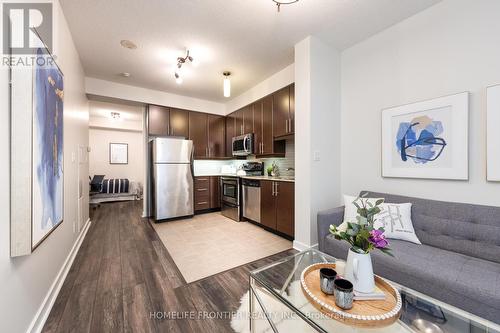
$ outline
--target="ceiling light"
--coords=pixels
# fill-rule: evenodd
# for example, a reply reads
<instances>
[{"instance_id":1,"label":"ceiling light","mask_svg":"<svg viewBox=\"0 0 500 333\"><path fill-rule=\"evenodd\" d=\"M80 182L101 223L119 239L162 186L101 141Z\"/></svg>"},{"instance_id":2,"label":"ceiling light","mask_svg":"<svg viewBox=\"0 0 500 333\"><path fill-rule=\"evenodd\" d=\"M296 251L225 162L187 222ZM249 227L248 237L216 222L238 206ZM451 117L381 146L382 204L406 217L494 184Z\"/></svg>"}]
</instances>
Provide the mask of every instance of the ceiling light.
<instances>
[{"instance_id":1,"label":"ceiling light","mask_svg":"<svg viewBox=\"0 0 500 333\"><path fill-rule=\"evenodd\" d=\"M193 57L190 55L190 51L186 49L186 53L185 57L178 57L177 60L177 69L174 74L176 81L177 84L182 84L183 81L180 75L180 71L183 65L187 62L193 63L194 61Z\"/></svg>"},{"instance_id":2,"label":"ceiling light","mask_svg":"<svg viewBox=\"0 0 500 333\"><path fill-rule=\"evenodd\" d=\"M223 72L224 78L223 83L223 87L224 97L226 97L226 98L231 96L231 83L229 77L232 74L228 71L224 71L226 72Z\"/></svg>"},{"instance_id":3,"label":"ceiling light","mask_svg":"<svg viewBox=\"0 0 500 333\"><path fill-rule=\"evenodd\" d=\"M299 1L300 0L271 0L277 5L277 9L279 13L280 11L280 6L282 5L286 5L295 3Z\"/></svg>"},{"instance_id":4,"label":"ceiling light","mask_svg":"<svg viewBox=\"0 0 500 333\"><path fill-rule=\"evenodd\" d=\"M121 115L119 114L121 113L115 112L111 112L111 118L116 119L114 120L119 120Z\"/></svg>"},{"instance_id":5,"label":"ceiling light","mask_svg":"<svg viewBox=\"0 0 500 333\"><path fill-rule=\"evenodd\" d=\"M128 72L123 72L121 73L120 74L120 75L127 78L131 76L132 75Z\"/></svg>"},{"instance_id":6,"label":"ceiling light","mask_svg":"<svg viewBox=\"0 0 500 333\"><path fill-rule=\"evenodd\" d=\"M122 47L130 49L137 49L137 45L133 42L129 40L121 40L120 43Z\"/></svg>"}]
</instances>

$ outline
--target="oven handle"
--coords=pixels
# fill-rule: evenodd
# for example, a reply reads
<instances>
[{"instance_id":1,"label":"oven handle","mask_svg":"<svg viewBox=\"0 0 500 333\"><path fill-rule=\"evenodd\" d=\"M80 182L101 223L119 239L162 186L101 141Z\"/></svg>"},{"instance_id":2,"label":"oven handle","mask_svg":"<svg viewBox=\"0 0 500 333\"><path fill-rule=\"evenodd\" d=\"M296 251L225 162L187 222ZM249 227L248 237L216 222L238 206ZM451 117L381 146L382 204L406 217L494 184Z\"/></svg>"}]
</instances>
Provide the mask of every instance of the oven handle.
<instances>
[{"instance_id":1,"label":"oven handle","mask_svg":"<svg viewBox=\"0 0 500 333\"><path fill-rule=\"evenodd\" d=\"M246 135L243 139L243 148L246 153L248 152L246 144L247 142L248 137Z\"/></svg>"}]
</instances>

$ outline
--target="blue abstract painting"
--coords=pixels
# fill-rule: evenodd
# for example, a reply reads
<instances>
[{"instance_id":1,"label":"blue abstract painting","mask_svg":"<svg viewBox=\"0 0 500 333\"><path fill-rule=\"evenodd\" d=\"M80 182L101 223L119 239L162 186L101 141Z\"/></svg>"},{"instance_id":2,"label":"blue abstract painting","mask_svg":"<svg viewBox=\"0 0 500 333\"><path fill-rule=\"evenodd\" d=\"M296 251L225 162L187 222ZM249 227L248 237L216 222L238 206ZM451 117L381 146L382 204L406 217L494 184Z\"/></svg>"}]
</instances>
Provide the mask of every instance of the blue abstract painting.
<instances>
[{"instance_id":1,"label":"blue abstract painting","mask_svg":"<svg viewBox=\"0 0 500 333\"><path fill-rule=\"evenodd\" d=\"M396 147L400 155L401 160L405 162L411 160L417 164L425 164L437 160L441 155L447 144L442 135L444 131L443 122L434 120L428 116L420 116L412 119L410 122L400 122L396 137Z\"/></svg>"},{"instance_id":2,"label":"blue abstract painting","mask_svg":"<svg viewBox=\"0 0 500 333\"><path fill-rule=\"evenodd\" d=\"M51 58L45 49L39 48L36 53L37 59L45 59L45 61L39 61L34 67L33 88L33 181L34 191L33 195L32 244L34 247L40 242L58 225L63 221L63 97L64 93L63 76L55 62L46 60Z\"/></svg>"}]
</instances>

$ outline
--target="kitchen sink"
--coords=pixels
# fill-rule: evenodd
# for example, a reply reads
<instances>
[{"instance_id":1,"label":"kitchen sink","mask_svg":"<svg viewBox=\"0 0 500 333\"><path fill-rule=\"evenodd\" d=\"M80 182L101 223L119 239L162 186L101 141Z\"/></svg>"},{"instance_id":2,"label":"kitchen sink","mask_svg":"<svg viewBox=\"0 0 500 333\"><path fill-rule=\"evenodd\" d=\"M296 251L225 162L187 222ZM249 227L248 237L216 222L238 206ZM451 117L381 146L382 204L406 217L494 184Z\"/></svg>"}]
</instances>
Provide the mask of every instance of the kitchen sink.
<instances>
[{"instance_id":1,"label":"kitchen sink","mask_svg":"<svg viewBox=\"0 0 500 333\"><path fill-rule=\"evenodd\" d=\"M273 178L279 179L286 180L295 180L295 177L293 176L278 176Z\"/></svg>"}]
</instances>

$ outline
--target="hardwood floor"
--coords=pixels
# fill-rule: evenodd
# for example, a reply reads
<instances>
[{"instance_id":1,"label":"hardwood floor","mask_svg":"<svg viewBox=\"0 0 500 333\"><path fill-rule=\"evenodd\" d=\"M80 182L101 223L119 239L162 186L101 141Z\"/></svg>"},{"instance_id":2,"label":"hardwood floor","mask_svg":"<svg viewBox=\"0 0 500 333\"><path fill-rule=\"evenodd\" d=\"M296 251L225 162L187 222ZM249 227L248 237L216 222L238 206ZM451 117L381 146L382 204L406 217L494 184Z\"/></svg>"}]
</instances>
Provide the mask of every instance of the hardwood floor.
<instances>
[{"instance_id":1,"label":"hardwood floor","mask_svg":"<svg viewBox=\"0 0 500 333\"><path fill-rule=\"evenodd\" d=\"M91 213L92 224L71 268L44 327L43 332L232 332L229 316L223 319L167 319L164 315L173 312L184 316L188 313L227 311L237 311L241 297L248 289L248 272L261 266L296 252L292 249L189 284L184 281L168 252L147 219L141 218L142 202L107 203Z\"/></svg>"}]
</instances>

